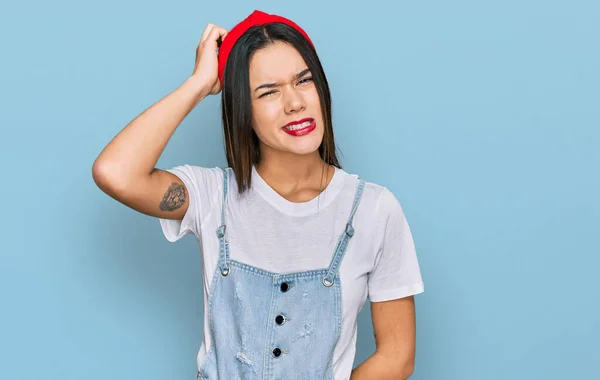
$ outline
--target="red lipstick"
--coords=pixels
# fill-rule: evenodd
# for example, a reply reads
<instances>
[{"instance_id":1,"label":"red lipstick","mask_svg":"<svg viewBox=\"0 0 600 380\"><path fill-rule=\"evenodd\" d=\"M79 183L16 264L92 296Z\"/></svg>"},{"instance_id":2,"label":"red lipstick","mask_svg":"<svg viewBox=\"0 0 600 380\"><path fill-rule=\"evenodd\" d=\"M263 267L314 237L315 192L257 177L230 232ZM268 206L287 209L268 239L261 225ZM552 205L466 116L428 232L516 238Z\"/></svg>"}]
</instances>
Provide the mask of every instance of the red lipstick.
<instances>
[{"instance_id":1,"label":"red lipstick","mask_svg":"<svg viewBox=\"0 0 600 380\"><path fill-rule=\"evenodd\" d=\"M316 127L316 122L311 118L305 118L300 120L291 122L284 126L283 130L290 135L298 137L299 136L303 136L308 134L313 131ZM299 129L295 129L291 130L285 127L301 124L306 122L310 122L309 125Z\"/></svg>"}]
</instances>

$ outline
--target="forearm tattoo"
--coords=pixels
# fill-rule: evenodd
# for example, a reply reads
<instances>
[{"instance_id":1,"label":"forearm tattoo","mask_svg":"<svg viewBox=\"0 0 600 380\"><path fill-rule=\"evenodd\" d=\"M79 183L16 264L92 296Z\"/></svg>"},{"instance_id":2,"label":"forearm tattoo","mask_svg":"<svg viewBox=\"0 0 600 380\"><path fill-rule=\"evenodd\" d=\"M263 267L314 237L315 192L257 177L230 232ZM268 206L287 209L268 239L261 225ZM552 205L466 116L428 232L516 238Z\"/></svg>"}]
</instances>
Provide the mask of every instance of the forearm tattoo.
<instances>
[{"instance_id":1,"label":"forearm tattoo","mask_svg":"<svg viewBox=\"0 0 600 380\"><path fill-rule=\"evenodd\" d=\"M181 207L185 203L186 195L185 190L185 186L181 184L174 182L170 186L166 192L160 204L160 209L164 211L172 211L177 209Z\"/></svg>"}]
</instances>

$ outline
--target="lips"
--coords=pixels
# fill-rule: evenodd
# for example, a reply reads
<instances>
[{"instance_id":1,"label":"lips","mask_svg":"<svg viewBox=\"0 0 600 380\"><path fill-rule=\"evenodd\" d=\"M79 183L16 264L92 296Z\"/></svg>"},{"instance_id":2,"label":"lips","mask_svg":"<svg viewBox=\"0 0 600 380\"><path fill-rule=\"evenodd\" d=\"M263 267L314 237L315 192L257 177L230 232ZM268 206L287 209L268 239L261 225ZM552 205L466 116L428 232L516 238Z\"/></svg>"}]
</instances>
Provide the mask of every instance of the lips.
<instances>
[{"instance_id":1,"label":"lips","mask_svg":"<svg viewBox=\"0 0 600 380\"><path fill-rule=\"evenodd\" d=\"M288 123L283 129L283 131L290 135L298 137L299 136L303 136L308 134L316 128L316 124L313 118L305 118L300 120Z\"/></svg>"}]
</instances>

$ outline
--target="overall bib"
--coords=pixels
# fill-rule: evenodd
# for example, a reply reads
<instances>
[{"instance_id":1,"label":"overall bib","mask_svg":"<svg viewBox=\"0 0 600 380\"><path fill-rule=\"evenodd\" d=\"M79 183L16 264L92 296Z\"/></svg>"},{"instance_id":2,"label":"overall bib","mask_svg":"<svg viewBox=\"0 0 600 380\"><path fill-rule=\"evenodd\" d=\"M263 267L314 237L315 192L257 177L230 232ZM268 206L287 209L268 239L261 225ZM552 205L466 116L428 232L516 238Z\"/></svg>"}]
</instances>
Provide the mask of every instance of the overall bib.
<instances>
[{"instance_id":1,"label":"overall bib","mask_svg":"<svg viewBox=\"0 0 600 380\"><path fill-rule=\"evenodd\" d=\"M286 380L291 379L314 380L333 380L333 354L341 332L342 313L340 280L338 269L345 253L348 242L354 233L353 219L362 195L365 182L360 179L346 226L339 239L328 268L285 274L271 272L230 259L225 216L229 169L223 170L224 178L221 224L217 230L220 245L219 262L214 274L209 299L209 324L211 331L212 341L197 374L197 379L218 380Z\"/></svg>"}]
</instances>

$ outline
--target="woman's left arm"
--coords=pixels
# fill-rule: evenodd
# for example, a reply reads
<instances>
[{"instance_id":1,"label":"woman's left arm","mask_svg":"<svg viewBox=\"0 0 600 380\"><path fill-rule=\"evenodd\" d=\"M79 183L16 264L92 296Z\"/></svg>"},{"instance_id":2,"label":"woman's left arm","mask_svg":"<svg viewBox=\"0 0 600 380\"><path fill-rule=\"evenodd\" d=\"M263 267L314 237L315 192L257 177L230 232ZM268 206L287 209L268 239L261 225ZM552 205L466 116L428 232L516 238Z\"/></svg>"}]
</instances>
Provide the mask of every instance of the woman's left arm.
<instances>
[{"instance_id":1,"label":"woman's left arm","mask_svg":"<svg viewBox=\"0 0 600 380\"><path fill-rule=\"evenodd\" d=\"M351 372L350 380L369 380L373 379L384 380L405 380L412 374L414 366L416 334L414 295L389 301L371 303L371 312L376 344L376 352Z\"/></svg>"}]
</instances>

